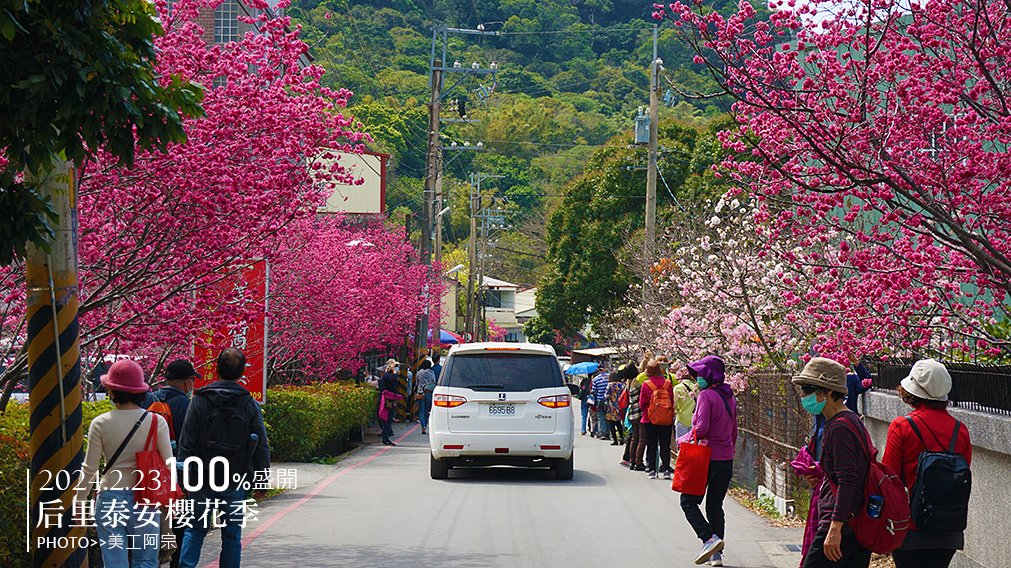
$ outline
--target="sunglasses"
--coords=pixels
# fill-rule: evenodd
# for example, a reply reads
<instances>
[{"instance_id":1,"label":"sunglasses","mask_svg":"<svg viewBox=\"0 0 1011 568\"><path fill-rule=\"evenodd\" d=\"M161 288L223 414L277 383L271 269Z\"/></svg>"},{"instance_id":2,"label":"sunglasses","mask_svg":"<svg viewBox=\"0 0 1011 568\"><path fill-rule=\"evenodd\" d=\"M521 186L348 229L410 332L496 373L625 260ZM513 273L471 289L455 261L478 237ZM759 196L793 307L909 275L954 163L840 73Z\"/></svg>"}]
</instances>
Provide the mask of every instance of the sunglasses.
<instances>
[{"instance_id":1,"label":"sunglasses","mask_svg":"<svg viewBox=\"0 0 1011 568\"><path fill-rule=\"evenodd\" d=\"M812 394L820 390L820 387L813 385L807 384L799 385L800 390L806 395Z\"/></svg>"}]
</instances>

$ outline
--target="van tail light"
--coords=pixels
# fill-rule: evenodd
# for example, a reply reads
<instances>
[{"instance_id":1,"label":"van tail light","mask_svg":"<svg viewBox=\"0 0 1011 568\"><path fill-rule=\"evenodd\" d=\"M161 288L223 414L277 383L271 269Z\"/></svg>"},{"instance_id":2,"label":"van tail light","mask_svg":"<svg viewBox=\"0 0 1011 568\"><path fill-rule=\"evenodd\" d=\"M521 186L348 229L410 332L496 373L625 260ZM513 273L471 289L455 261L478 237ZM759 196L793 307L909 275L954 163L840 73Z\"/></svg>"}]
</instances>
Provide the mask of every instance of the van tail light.
<instances>
[{"instance_id":1,"label":"van tail light","mask_svg":"<svg viewBox=\"0 0 1011 568\"><path fill-rule=\"evenodd\" d=\"M562 408L570 406L570 395L566 394L567 395L558 395L541 397L537 401L540 405L550 408Z\"/></svg>"},{"instance_id":2,"label":"van tail light","mask_svg":"<svg viewBox=\"0 0 1011 568\"><path fill-rule=\"evenodd\" d=\"M462 405L467 402L466 398L461 396L444 394L435 394L433 398L433 403L435 407L454 408Z\"/></svg>"},{"instance_id":3,"label":"van tail light","mask_svg":"<svg viewBox=\"0 0 1011 568\"><path fill-rule=\"evenodd\" d=\"M542 445L539 447L543 450L561 450L561 446L559 445Z\"/></svg>"}]
</instances>

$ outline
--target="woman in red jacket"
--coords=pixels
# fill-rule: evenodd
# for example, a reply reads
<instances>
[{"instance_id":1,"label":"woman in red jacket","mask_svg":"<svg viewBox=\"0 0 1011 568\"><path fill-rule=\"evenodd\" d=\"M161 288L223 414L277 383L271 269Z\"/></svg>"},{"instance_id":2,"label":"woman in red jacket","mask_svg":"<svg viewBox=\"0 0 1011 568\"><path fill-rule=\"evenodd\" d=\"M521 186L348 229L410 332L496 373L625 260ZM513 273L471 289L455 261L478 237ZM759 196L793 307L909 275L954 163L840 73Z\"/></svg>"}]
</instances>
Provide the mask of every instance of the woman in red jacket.
<instances>
[{"instance_id":1,"label":"woman in red jacket","mask_svg":"<svg viewBox=\"0 0 1011 568\"><path fill-rule=\"evenodd\" d=\"M911 493L916 480L919 454L926 450L947 451L956 432L956 421L946 410L952 380L943 364L931 359L918 361L897 390L903 401L914 408L908 415L896 418L889 426L882 463L900 476ZM957 550L963 549L964 531L930 530L909 530L902 546L891 554L897 568L947 568ZM961 424L957 430L957 438L954 448L955 453L961 454L971 463L972 448L967 428ZM919 435L910 424L911 419L916 425Z\"/></svg>"}]
</instances>

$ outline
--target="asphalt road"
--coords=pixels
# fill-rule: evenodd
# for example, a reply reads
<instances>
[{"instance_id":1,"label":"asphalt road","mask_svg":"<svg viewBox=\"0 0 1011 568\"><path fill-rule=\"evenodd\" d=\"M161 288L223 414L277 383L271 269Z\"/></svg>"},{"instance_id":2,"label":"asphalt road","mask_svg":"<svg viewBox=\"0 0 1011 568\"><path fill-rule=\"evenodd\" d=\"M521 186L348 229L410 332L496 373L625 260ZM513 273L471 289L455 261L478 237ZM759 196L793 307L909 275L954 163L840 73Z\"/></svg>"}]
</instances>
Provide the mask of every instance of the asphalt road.
<instances>
[{"instance_id":1,"label":"asphalt road","mask_svg":"<svg viewBox=\"0 0 1011 568\"><path fill-rule=\"evenodd\" d=\"M620 447L577 435L575 450L575 475L572 481L556 481L550 471L501 468L452 471L447 481L430 480L428 442L416 425L396 424L395 433L401 437L396 447L366 446L330 468L313 466L300 473L300 488L277 497L261 507L259 519L244 531L243 566L248 567L516 567L690 567L701 544L685 521L669 481L646 479L645 474L619 467ZM789 552L785 545L800 543L801 530L775 528L728 498L726 506L728 521L725 565L752 568L796 568L800 555ZM209 562L215 558L217 534L209 535L205 558Z\"/></svg>"}]
</instances>

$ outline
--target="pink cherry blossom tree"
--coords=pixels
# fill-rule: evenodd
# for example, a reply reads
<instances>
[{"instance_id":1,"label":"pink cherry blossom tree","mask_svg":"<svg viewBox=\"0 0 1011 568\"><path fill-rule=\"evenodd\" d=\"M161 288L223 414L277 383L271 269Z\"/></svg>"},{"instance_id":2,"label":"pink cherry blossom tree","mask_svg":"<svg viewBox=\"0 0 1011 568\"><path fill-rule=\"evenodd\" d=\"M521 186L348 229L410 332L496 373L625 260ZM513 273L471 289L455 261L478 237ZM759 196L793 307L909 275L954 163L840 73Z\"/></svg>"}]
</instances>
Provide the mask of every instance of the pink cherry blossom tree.
<instances>
[{"instance_id":1,"label":"pink cherry blossom tree","mask_svg":"<svg viewBox=\"0 0 1011 568\"><path fill-rule=\"evenodd\" d=\"M758 200L757 229L773 240L786 234L797 246L776 253L797 271L785 275L785 306L803 312L818 351L845 361L846 354L981 349L993 356L1008 355L1011 345L993 324L1006 319L1011 276L1011 154L1007 151L1011 136L1011 89L1000 71L1011 67L1009 50L1011 5L993 0L971 3L955 0L903 3L892 0L862 0L833 7L835 13L819 12L818 4L774 1L769 19L758 18L751 4L741 1L738 12L725 18L699 2L656 5L655 17L672 19L694 45L696 63L706 65L721 89L716 94L730 98L737 128L721 138L732 153L724 165L738 187L733 194Z\"/></svg>"},{"instance_id":2,"label":"pink cherry blossom tree","mask_svg":"<svg viewBox=\"0 0 1011 568\"><path fill-rule=\"evenodd\" d=\"M174 76L205 84L204 117L186 120L187 143L170 146L166 152L140 152L130 169L98 150L80 173L80 264L82 345L86 351L145 354L148 362L162 360L169 352L187 356L197 333L237 317L221 305L208 288L237 260L272 258L282 244L291 224L315 216L316 208L335 184L354 184L357 180L329 159L331 150L357 151L366 135L358 131L354 119L341 111L352 94L346 90L335 91L321 86L322 68L304 63L307 47L285 18L245 18L257 30L230 44L210 45L195 22L200 9L212 9L220 0L178 0L169 11L165 2L156 4L167 33L156 41L159 54L157 69L166 82ZM24 285L19 271L8 268L0 272L4 295L3 340L19 349L24 342L16 325ZM23 352L5 375L9 378L24 368ZM267 8L258 0L246 3L255 8Z\"/></svg>"},{"instance_id":3,"label":"pink cherry blossom tree","mask_svg":"<svg viewBox=\"0 0 1011 568\"><path fill-rule=\"evenodd\" d=\"M363 362L359 357L363 352L400 344L412 332L416 316L426 308L433 319L438 316L441 293L439 272L418 263L416 250L406 239L403 228L388 229L377 219L359 221L333 216L298 221L273 257L270 302L272 367L288 369L294 368L319 376L332 376L338 369L357 370Z\"/></svg>"}]
</instances>

